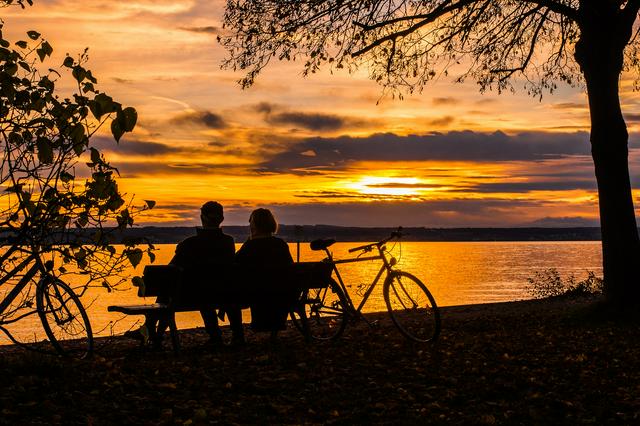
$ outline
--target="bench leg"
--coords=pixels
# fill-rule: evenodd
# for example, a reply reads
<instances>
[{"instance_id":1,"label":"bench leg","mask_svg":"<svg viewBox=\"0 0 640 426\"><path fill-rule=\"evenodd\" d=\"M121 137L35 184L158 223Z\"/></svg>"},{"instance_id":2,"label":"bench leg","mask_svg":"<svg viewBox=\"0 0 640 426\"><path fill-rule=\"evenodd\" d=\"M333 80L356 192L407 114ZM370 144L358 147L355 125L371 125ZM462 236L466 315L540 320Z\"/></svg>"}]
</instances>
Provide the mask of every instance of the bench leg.
<instances>
[{"instance_id":1,"label":"bench leg","mask_svg":"<svg viewBox=\"0 0 640 426\"><path fill-rule=\"evenodd\" d=\"M306 317L305 306L304 304L300 304L296 309L296 311L300 320L302 328L302 333L307 343L311 341L311 336L309 328L308 318Z\"/></svg>"},{"instance_id":2,"label":"bench leg","mask_svg":"<svg viewBox=\"0 0 640 426\"><path fill-rule=\"evenodd\" d=\"M168 314L168 321L170 332L172 344L175 354L179 353L180 349L180 344L179 339L178 332L175 320L175 313L172 312Z\"/></svg>"}]
</instances>

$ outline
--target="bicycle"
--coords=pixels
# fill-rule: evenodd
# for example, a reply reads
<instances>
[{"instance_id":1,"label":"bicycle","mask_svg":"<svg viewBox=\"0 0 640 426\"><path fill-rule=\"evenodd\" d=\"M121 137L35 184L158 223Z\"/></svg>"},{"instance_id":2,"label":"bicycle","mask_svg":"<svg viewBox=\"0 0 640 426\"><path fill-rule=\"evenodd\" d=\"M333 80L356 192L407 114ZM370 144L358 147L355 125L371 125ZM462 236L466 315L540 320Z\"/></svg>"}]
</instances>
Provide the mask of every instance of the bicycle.
<instances>
[{"instance_id":1,"label":"bicycle","mask_svg":"<svg viewBox=\"0 0 640 426\"><path fill-rule=\"evenodd\" d=\"M15 268L8 272L1 268L4 275L0 277L0 287L19 275L22 271L26 271L7 295L0 302L0 315L4 313L29 284L33 280L37 277L35 299L37 312L48 340L56 351L62 355L83 358L91 354L93 347L93 336L90 322L87 314L78 296L69 285L49 273L46 266L46 262L43 262L37 249L24 250L18 245L12 245L5 253L0 256L0 266L13 255L22 253L27 255ZM31 311L7 320L0 319L0 327L14 343L18 343L4 327L34 313Z\"/></svg>"},{"instance_id":2,"label":"bicycle","mask_svg":"<svg viewBox=\"0 0 640 426\"><path fill-rule=\"evenodd\" d=\"M336 260L328 248L336 242L333 238L316 240L310 243L311 249L316 251L323 250L327 256L323 261L331 264L337 281L331 277L327 287L306 290L302 296L303 310L291 313L293 324L301 330L305 328L312 338L318 340L331 340L340 336L346 327L347 321L353 318L367 319L362 315L362 309L382 276L386 272L382 290L387 309L393 323L406 338L418 342L432 342L439 336L441 324L439 312L435 300L425 285L415 275L393 268L398 261L386 251L386 242L403 237L401 227L388 237L380 241L348 249L349 253L362 252L357 257ZM370 285L365 290L360 304L355 307L336 265L372 260L382 260L381 268ZM360 257L371 252L375 252L370 256Z\"/></svg>"}]
</instances>

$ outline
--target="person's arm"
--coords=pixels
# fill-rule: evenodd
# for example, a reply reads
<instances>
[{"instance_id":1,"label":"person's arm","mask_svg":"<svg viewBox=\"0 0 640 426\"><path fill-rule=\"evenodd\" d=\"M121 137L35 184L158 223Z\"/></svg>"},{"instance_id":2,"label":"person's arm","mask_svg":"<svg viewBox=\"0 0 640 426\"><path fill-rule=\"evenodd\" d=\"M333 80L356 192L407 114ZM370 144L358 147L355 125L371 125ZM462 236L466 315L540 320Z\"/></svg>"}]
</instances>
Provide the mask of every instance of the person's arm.
<instances>
[{"instance_id":1,"label":"person's arm","mask_svg":"<svg viewBox=\"0 0 640 426\"><path fill-rule=\"evenodd\" d=\"M177 244L176 248L175 253L169 264L179 266L183 266L185 262L185 247L183 243L184 242L181 242Z\"/></svg>"},{"instance_id":2,"label":"person's arm","mask_svg":"<svg viewBox=\"0 0 640 426\"><path fill-rule=\"evenodd\" d=\"M235 243L233 237L228 236L227 240L226 245L224 252L224 258L226 263L230 263L234 261L235 253Z\"/></svg>"},{"instance_id":3,"label":"person's arm","mask_svg":"<svg viewBox=\"0 0 640 426\"><path fill-rule=\"evenodd\" d=\"M290 252L288 244L283 240L279 240L282 242L282 246L283 258L287 264L291 264L294 263L292 256Z\"/></svg>"}]
</instances>

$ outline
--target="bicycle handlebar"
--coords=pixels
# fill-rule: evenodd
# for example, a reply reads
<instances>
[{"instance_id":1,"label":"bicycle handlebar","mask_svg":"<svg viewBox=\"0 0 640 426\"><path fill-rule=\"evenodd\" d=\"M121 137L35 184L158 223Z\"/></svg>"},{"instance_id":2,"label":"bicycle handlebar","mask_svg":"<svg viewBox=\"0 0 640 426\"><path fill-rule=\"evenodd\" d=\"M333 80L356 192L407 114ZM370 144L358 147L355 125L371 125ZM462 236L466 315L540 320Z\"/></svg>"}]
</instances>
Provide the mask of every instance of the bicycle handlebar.
<instances>
[{"instance_id":1,"label":"bicycle handlebar","mask_svg":"<svg viewBox=\"0 0 640 426\"><path fill-rule=\"evenodd\" d=\"M378 242L352 248L348 250L348 253L352 253L358 251L367 251L374 247L379 247L391 240L395 238L401 238L403 235L401 226L397 230L392 232L390 236Z\"/></svg>"}]
</instances>

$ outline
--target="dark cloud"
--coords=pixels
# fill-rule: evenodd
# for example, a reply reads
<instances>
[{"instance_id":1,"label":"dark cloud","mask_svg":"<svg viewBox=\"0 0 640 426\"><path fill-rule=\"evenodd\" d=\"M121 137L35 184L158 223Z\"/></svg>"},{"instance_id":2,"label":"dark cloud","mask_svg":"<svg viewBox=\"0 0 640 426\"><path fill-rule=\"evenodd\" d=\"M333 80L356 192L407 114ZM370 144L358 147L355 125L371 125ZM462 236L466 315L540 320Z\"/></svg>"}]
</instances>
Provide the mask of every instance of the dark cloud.
<instances>
[{"instance_id":1,"label":"dark cloud","mask_svg":"<svg viewBox=\"0 0 640 426\"><path fill-rule=\"evenodd\" d=\"M270 114L274 109L278 109L279 108L277 105L271 104L267 102L261 102L254 106L255 111L261 113Z\"/></svg>"},{"instance_id":2,"label":"dark cloud","mask_svg":"<svg viewBox=\"0 0 640 426\"><path fill-rule=\"evenodd\" d=\"M634 113L628 113L624 114L625 121L629 122L634 123L640 122L640 114Z\"/></svg>"},{"instance_id":3,"label":"dark cloud","mask_svg":"<svg viewBox=\"0 0 640 426\"><path fill-rule=\"evenodd\" d=\"M101 137L94 137L92 140L92 146L100 150L116 152L122 154L146 156L155 156L181 152L181 150L162 143L124 140L117 144L112 140Z\"/></svg>"},{"instance_id":4,"label":"dark cloud","mask_svg":"<svg viewBox=\"0 0 640 426\"><path fill-rule=\"evenodd\" d=\"M201 27L180 27L179 29L186 31L198 33L201 33L216 34L220 32L220 28L213 26L205 26Z\"/></svg>"},{"instance_id":5,"label":"dark cloud","mask_svg":"<svg viewBox=\"0 0 640 426\"><path fill-rule=\"evenodd\" d=\"M134 81L130 79L126 79L117 77L112 77L112 80L116 82L116 83L125 84L130 84L134 82Z\"/></svg>"},{"instance_id":6,"label":"dark cloud","mask_svg":"<svg viewBox=\"0 0 640 426\"><path fill-rule=\"evenodd\" d=\"M546 181L493 183L483 183L465 188L465 191L487 193L525 193L533 191L553 191L584 190L594 190L597 188L595 179L595 178L584 180L550 181Z\"/></svg>"},{"instance_id":7,"label":"dark cloud","mask_svg":"<svg viewBox=\"0 0 640 426\"><path fill-rule=\"evenodd\" d=\"M551 107L555 109L566 110L586 110L587 106L586 104L569 102L564 102L560 103L556 103L551 105Z\"/></svg>"},{"instance_id":8,"label":"dark cloud","mask_svg":"<svg viewBox=\"0 0 640 426\"><path fill-rule=\"evenodd\" d=\"M213 129L223 129L227 127L225 120L219 115L209 111L197 111L180 115L171 119L171 123L178 125L195 125L202 126Z\"/></svg>"},{"instance_id":9,"label":"dark cloud","mask_svg":"<svg viewBox=\"0 0 640 426\"><path fill-rule=\"evenodd\" d=\"M446 127L453 123L455 120L455 118L451 116L443 116L443 117L427 120L425 122L427 125L439 127Z\"/></svg>"},{"instance_id":10,"label":"dark cloud","mask_svg":"<svg viewBox=\"0 0 640 426\"><path fill-rule=\"evenodd\" d=\"M297 127L320 132L327 131L331 132L349 128L355 128L364 126L367 121L359 119L332 114L290 111L278 105L263 102L258 104L254 107L255 111L265 115L265 120L271 125L290 126Z\"/></svg>"},{"instance_id":11,"label":"dark cloud","mask_svg":"<svg viewBox=\"0 0 640 426\"><path fill-rule=\"evenodd\" d=\"M315 131L334 131L342 129L346 124L345 119L336 115L313 113L291 112L282 112L284 113L273 114L268 117L267 121L272 124L287 125L292 125Z\"/></svg>"},{"instance_id":12,"label":"dark cloud","mask_svg":"<svg viewBox=\"0 0 640 426\"><path fill-rule=\"evenodd\" d=\"M456 105L460 103L461 102L457 99L452 97L434 97L432 101L433 105L439 106L452 105Z\"/></svg>"},{"instance_id":13,"label":"dark cloud","mask_svg":"<svg viewBox=\"0 0 640 426\"><path fill-rule=\"evenodd\" d=\"M342 169L357 161L463 161L486 162L515 161L539 161L570 156L590 156L590 148L587 132L563 133L549 133L535 132L523 133L511 136L501 132L489 133L480 133L469 131L457 131L446 133L434 133L423 135L400 136L393 134L376 134L366 137L355 137L343 136L335 138L327 138L319 137L307 139L274 156L260 165L259 169L266 172L290 172L295 169L299 174L304 170L322 167L333 169ZM315 152L315 157L302 154L311 151Z\"/></svg>"},{"instance_id":14,"label":"dark cloud","mask_svg":"<svg viewBox=\"0 0 640 426\"><path fill-rule=\"evenodd\" d=\"M135 177L140 175L167 176L179 174L183 175L187 174L192 175L202 175L213 172L221 173L224 172L236 175L253 175L254 173L246 170L246 164L238 164L226 163L222 164L202 163L188 163L182 162L168 163L165 161L146 161L142 162L120 161L115 164L121 175L128 178Z\"/></svg>"}]
</instances>

